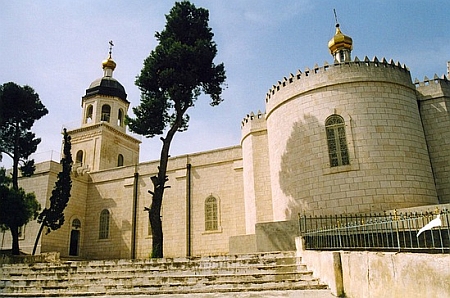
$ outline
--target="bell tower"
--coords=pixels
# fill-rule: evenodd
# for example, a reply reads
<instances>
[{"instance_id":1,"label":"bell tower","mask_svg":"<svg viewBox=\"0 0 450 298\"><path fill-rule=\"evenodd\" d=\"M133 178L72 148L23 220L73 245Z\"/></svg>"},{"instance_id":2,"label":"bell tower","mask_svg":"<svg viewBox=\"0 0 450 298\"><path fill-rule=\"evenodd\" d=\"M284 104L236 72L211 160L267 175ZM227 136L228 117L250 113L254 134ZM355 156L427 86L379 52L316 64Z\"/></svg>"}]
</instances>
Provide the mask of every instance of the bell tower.
<instances>
[{"instance_id":1,"label":"bell tower","mask_svg":"<svg viewBox=\"0 0 450 298\"><path fill-rule=\"evenodd\" d=\"M74 157L74 170L79 174L91 171L97 171L117 167L137 164L139 159L139 147L140 141L127 134L126 130L125 119L130 104L127 99L127 95L124 88L119 81L113 78L113 73L116 67L116 63L112 58L112 52L113 42L109 41L109 55L102 63L103 73L103 77L95 80L91 83L81 101L82 111L81 127L68 132L72 138L72 153Z\"/></svg>"}]
</instances>

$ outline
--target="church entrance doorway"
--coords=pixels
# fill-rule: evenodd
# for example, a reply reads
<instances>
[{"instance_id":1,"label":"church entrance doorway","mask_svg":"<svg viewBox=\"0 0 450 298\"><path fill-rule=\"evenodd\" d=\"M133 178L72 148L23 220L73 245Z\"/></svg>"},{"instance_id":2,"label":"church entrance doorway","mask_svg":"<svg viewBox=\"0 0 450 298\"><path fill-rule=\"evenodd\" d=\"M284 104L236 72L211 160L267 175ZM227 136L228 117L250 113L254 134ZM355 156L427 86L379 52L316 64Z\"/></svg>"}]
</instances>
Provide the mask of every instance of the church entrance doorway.
<instances>
[{"instance_id":1,"label":"church entrance doorway","mask_svg":"<svg viewBox=\"0 0 450 298\"><path fill-rule=\"evenodd\" d=\"M79 254L80 233L81 224L80 220L76 219L75 218L72 222L72 229L70 235L69 254L69 256L78 256Z\"/></svg>"}]
</instances>

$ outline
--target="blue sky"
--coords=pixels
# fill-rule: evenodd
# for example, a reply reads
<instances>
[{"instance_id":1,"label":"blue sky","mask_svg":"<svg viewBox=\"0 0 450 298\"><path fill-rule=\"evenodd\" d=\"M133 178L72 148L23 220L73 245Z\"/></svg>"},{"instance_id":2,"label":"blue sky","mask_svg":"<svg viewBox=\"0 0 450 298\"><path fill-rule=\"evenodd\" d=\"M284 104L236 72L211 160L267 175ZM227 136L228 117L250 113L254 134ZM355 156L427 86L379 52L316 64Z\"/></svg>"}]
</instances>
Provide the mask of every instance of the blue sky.
<instances>
[{"instance_id":1,"label":"blue sky","mask_svg":"<svg viewBox=\"0 0 450 298\"><path fill-rule=\"evenodd\" d=\"M240 144L240 123L243 117L252 111L265 110L264 101L267 90L279 80L298 70L332 61L326 44L335 32L333 9L336 9L342 31L353 38L354 48L351 56L392 59L408 66L413 78L446 74L450 53L449 6L447 1L391 0L358 1L352 0L332 1L314 0L192 0L196 6L210 10L210 23L219 52L215 62L225 64L228 86L223 95L225 101L217 107L209 107L207 98L200 98L195 107L189 111L191 118L189 130L174 136L171 152L173 156ZM107 57L109 40L114 40L113 59L118 63L114 75L125 87L132 108L139 104L140 94L134 82L142 67L143 61L157 44L154 33L164 28L165 16L173 5L174 1L98 1L94 0L66 1L20 1L0 0L0 85L10 81L33 87L50 113L35 123L33 130L42 141L38 148L41 158L48 157L51 150L59 152L61 148L61 130L63 125L75 127L81 124L81 98L91 82L102 76L101 61ZM159 139L142 139L140 161L158 160L161 145ZM9 159L6 155L1 165L9 166Z\"/></svg>"}]
</instances>

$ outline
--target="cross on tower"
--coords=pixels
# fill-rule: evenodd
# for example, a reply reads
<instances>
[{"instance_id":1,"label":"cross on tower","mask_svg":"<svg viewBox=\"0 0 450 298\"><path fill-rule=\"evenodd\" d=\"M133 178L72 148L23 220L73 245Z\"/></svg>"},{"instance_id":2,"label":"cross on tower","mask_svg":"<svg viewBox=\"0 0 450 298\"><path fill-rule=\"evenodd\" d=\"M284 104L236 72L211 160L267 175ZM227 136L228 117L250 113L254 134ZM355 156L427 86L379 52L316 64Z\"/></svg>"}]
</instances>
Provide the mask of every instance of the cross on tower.
<instances>
[{"instance_id":1,"label":"cross on tower","mask_svg":"<svg viewBox=\"0 0 450 298\"><path fill-rule=\"evenodd\" d=\"M110 40L109 43L110 47L109 48L109 53L111 57L112 52L112 48L114 45L112 40Z\"/></svg>"},{"instance_id":2,"label":"cross on tower","mask_svg":"<svg viewBox=\"0 0 450 298\"><path fill-rule=\"evenodd\" d=\"M339 27L339 25L337 17L336 11L337 10L333 9L335 20L336 27Z\"/></svg>"}]
</instances>

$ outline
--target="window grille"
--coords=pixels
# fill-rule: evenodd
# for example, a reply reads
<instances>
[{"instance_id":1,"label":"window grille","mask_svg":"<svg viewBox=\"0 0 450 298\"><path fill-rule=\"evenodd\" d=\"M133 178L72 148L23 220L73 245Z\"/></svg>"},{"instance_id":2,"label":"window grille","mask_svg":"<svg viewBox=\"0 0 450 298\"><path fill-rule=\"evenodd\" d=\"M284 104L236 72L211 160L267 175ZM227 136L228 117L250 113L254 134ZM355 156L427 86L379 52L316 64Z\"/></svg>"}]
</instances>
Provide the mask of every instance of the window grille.
<instances>
[{"instance_id":1,"label":"window grille","mask_svg":"<svg viewBox=\"0 0 450 298\"><path fill-rule=\"evenodd\" d=\"M332 115L327 118L325 123L329 156L330 164L331 167L346 165L350 165L349 158L349 154L346 137L345 128L345 124L344 120L341 116L337 115Z\"/></svg>"},{"instance_id":2,"label":"window grille","mask_svg":"<svg viewBox=\"0 0 450 298\"><path fill-rule=\"evenodd\" d=\"M208 231L214 231L218 230L218 205L217 200L215 197L211 196L205 200L205 230Z\"/></svg>"},{"instance_id":3,"label":"window grille","mask_svg":"<svg viewBox=\"0 0 450 298\"><path fill-rule=\"evenodd\" d=\"M99 239L108 239L109 237L109 228L110 212L107 210L105 209L101 211L100 216L99 235Z\"/></svg>"}]
</instances>

